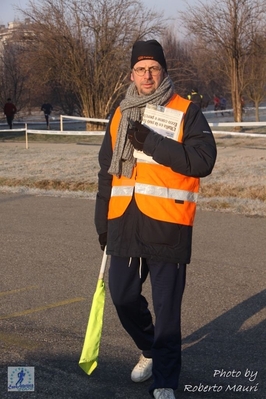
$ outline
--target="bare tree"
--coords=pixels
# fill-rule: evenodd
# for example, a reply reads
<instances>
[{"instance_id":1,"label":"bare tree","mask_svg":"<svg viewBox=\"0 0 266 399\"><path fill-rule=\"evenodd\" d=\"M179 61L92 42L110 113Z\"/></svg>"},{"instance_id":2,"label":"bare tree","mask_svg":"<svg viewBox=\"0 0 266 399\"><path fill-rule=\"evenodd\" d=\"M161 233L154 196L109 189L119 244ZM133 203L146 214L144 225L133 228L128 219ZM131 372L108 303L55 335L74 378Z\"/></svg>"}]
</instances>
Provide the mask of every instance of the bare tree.
<instances>
[{"instance_id":1,"label":"bare tree","mask_svg":"<svg viewBox=\"0 0 266 399\"><path fill-rule=\"evenodd\" d=\"M246 67L245 73L246 79L245 93L250 100L253 101L255 108L255 115L256 121L259 121L259 106L261 102L265 100L266 96L266 67L265 69L266 61L266 41L264 35L258 35L256 38L256 42L254 42L252 54Z\"/></svg>"},{"instance_id":2,"label":"bare tree","mask_svg":"<svg viewBox=\"0 0 266 399\"><path fill-rule=\"evenodd\" d=\"M21 67L22 50L18 42L15 43L9 40L4 46L3 52L1 54L1 65L0 98L1 103L5 102L7 97L11 97L13 101L16 105L18 110L23 109L27 102L26 84L27 80L27 75L23 71Z\"/></svg>"},{"instance_id":3,"label":"bare tree","mask_svg":"<svg viewBox=\"0 0 266 399\"><path fill-rule=\"evenodd\" d=\"M199 1L197 6L188 6L186 13L183 13L183 19L191 38L198 38L197 44L200 43L204 47L212 50L212 56L216 63L217 73L225 76L229 82L234 113L235 121L242 121L242 112L241 99L245 85L245 68L252 52L252 44L256 38L255 33L261 31L264 25L266 8L264 1L256 0L215 0L215 2L206 4L201 1Z\"/></svg>"},{"instance_id":4,"label":"bare tree","mask_svg":"<svg viewBox=\"0 0 266 399\"><path fill-rule=\"evenodd\" d=\"M168 70L175 84L177 92L184 97L191 93L191 90L197 88L199 93L203 96L202 107L206 108L210 102L213 95L213 93L219 93L228 94L224 89L224 80L220 73L217 73L217 69L210 50L203 46L198 37L193 42L189 39L185 40L178 40L175 30L170 27L162 35L163 41L162 41L167 60Z\"/></svg>"},{"instance_id":5,"label":"bare tree","mask_svg":"<svg viewBox=\"0 0 266 399\"><path fill-rule=\"evenodd\" d=\"M16 22L15 26L2 41L0 55L0 102L3 103L7 97L11 97L16 106L19 111L24 111L31 112L31 107L36 104L36 97L41 99L40 90L41 92L40 77L37 71L34 70L31 58L28 49L31 48L33 31L29 30L28 21Z\"/></svg>"},{"instance_id":6,"label":"bare tree","mask_svg":"<svg viewBox=\"0 0 266 399\"><path fill-rule=\"evenodd\" d=\"M23 12L32 21L31 28L33 33L32 42L28 49L31 53L32 67L32 72L43 87L51 86L56 94L57 99L66 99L75 102L76 110L80 115L92 117L105 117L110 111L121 96L129 82L129 63L130 49L134 41L143 37L148 38L155 35L160 35L163 29L164 23L161 15L145 8L139 0L132 1L126 0L43 0L41 1L30 1L28 10Z\"/></svg>"},{"instance_id":7,"label":"bare tree","mask_svg":"<svg viewBox=\"0 0 266 399\"><path fill-rule=\"evenodd\" d=\"M185 96L190 92L191 86L190 82L194 79L195 75L195 69L193 65L192 58L190 52L190 48L189 43L179 40L178 39L174 32L174 29L169 28L163 33L162 38L162 42L165 54L167 61L167 65L168 71L175 85L177 90L180 95Z\"/></svg>"}]
</instances>

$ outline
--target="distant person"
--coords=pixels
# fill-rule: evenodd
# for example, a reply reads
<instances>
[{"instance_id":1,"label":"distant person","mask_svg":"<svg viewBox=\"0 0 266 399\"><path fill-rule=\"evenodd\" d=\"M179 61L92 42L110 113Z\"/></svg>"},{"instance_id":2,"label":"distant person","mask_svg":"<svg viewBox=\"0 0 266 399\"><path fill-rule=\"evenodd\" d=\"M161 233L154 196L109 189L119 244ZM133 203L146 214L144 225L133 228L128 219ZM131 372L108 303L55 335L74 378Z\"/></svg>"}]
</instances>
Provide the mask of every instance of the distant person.
<instances>
[{"instance_id":1,"label":"distant person","mask_svg":"<svg viewBox=\"0 0 266 399\"><path fill-rule=\"evenodd\" d=\"M220 101L219 96L218 98L215 94L213 98L214 107L214 111L218 111L220 108Z\"/></svg>"},{"instance_id":2,"label":"distant person","mask_svg":"<svg viewBox=\"0 0 266 399\"><path fill-rule=\"evenodd\" d=\"M223 111L226 109L227 101L225 97L221 96L220 97L220 110ZM225 113L221 112L222 116L224 116L224 114Z\"/></svg>"},{"instance_id":3,"label":"distant person","mask_svg":"<svg viewBox=\"0 0 266 399\"><path fill-rule=\"evenodd\" d=\"M45 118L47 126L47 130L48 129L50 128L49 119L51 113L53 109L53 106L49 103L44 103L41 108L41 111L45 112L44 113Z\"/></svg>"},{"instance_id":4,"label":"distant person","mask_svg":"<svg viewBox=\"0 0 266 399\"><path fill-rule=\"evenodd\" d=\"M190 94L186 97L190 100L200 108L202 108L202 102L203 96L198 93L198 89L196 88L191 90L191 94Z\"/></svg>"},{"instance_id":5,"label":"distant person","mask_svg":"<svg viewBox=\"0 0 266 399\"><path fill-rule=\"evenodd\" d=\"M8 98L6 104L4 106L4 113L6 116L7 123L9 126L11 130L13 126L13 124L14 115L15 115L17 111L17 110L15 105L11 102L11 98Z\"/></svg>"}]
</instances>

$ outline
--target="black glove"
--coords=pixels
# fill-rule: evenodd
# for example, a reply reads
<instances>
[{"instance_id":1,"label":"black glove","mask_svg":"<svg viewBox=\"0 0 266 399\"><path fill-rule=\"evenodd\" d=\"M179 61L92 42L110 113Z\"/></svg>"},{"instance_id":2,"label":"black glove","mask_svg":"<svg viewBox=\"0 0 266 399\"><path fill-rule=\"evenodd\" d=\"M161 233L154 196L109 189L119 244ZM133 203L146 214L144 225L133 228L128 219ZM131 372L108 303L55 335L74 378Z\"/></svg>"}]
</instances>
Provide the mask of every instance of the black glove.
<instances>
[{"instance_id":1,"label":"black glove","mask_svg":"<svg viewBox=\"0 0 266 399\"><path fill-rule=\"evenodd\" d=\"M99 234L99 237L98 237L100 245L102 251L104 251L105 247L107 244L107 232Z\"/></svg>"},{"instance_id":2,"label":"black glove","mask_svg":"<svg viewBox=\"0 0 266 399\"><path fill-rule=\"evenodd\" d=\"M129 125L127 132L128 139L136 150L143 151L143 146L146 139L148 135L151 131L149 128L143 125L139 122L137 121L133 121L135 122L130 122Z\"/></svg>"}]
</instances>

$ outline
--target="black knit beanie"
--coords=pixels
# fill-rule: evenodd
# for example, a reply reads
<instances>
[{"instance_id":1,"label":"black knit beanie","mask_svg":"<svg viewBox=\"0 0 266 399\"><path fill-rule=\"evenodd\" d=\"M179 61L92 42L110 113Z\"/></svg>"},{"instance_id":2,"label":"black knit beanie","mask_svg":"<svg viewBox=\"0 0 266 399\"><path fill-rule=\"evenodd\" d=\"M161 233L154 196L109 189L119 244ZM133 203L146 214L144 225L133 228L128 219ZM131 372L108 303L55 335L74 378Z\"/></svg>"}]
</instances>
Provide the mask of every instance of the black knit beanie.
<instances>
[{"instance_id":1,"label":"black knit beanie","mask_svg":"<svg viewBox=\"0 0 266 399\"><path fill-rule=\"evenodd\" d=\"M136 63L140 61L148 59L157 61L167 72L167 66L162 47L158 41L154 40L149 40L147 41L138 41L133 45L131 59L131 68L133 68Z\"/></svg>"}]
</instances>

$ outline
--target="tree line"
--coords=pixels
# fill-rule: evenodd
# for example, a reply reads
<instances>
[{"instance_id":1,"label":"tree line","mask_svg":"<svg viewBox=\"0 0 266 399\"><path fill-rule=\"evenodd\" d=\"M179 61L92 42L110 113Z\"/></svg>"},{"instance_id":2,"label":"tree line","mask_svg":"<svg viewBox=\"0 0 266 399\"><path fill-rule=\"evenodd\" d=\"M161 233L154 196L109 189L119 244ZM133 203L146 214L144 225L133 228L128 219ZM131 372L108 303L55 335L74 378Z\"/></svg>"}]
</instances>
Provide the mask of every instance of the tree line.
<instances>
[{"instance_id":1,"label":"tree line","mask_svg":"<svg viewBox=\"0 0 266 399\"><path fill-rule=\"evenodd\" d=\"M44 101L53 102L64 114L100 118L106 118L121 100L129 83L130 52L134 41L155 38L161 42L164 48L168 66L168 71L179 94L186 97L195 85L207 99L212 100L213 96L219 94L227 97L233 108L235 121L242 121L241 97L253 102L257 110L256 117L259 121L258 107L266 96L266 69L265 0L217 0L204 3L199 0L198 4L192 7L188 6L185 12L179 15L180 21L177 28L166 20L161 14L144 6L141 0L132 1L122 0L51 0L34 1L30 0L27 10L19 10L27 23L14 33L13 39L5 42L0 62L0 100L2 104L10 96L20 111L29 112ZM180 24L184 33L180 34Z\"/></svg>"}]
</instances>

